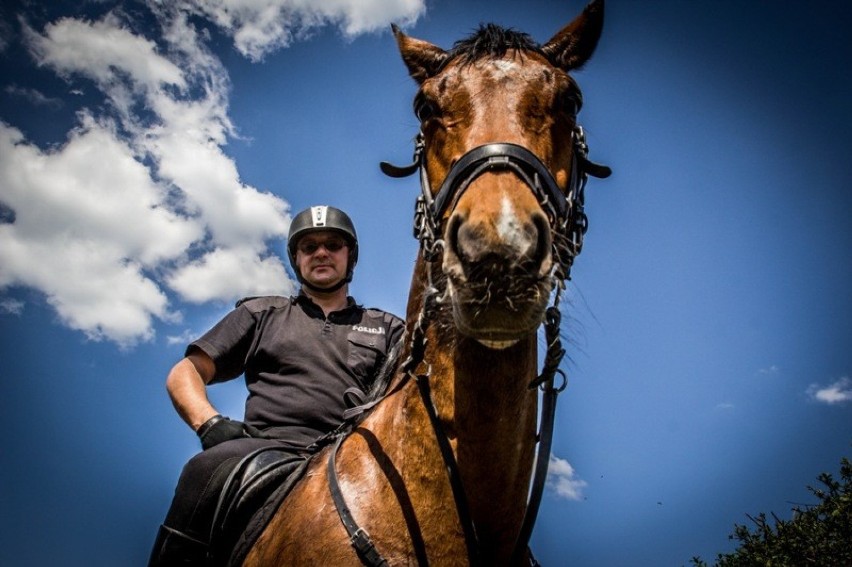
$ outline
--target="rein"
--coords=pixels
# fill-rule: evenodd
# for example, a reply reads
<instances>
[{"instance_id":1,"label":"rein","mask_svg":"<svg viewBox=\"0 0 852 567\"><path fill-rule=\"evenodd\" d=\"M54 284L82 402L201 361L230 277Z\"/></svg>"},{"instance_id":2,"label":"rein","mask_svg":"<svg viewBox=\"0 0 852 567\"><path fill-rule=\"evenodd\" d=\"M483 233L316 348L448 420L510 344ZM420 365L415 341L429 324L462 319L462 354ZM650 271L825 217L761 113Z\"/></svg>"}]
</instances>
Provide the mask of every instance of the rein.
<instances>
[{"instance_id":1,"label":"rein","mask_svg":"<svg viewBox=\"0 0 852 567\"><path fill-rule=\"evenodd\" d=\"M584 212L584 191L588 175L605 179L611 174L610 168L590 162L583 128L577 125L572 133L572 163L570 184L563 194L549 169L528 148L510 143L492 143L473 148L454 163L434 198L425 165L425 143L422 131L418 134L412 164L400 167L382 161L380 167L386 175L398 178L420 172L421 192L415 203L414 235L420 242L422 255L427 262L428 285L423 298L423 305L413 331L411 353L402 364L403 382L414 378L432 424L448 474L471 565L480 565L479 545L456 461L445 432L441 426L432 400L428 381L431 368L423 375L413 373L424 359L426 342L425 333L430 300L439 292L432 284L431 263L443 248L444 242L439 237L441 220L446 212L452 209L473 181L487 171L504 170L513 172L530 188L547 214L553 233L563 237L568 246L560 246L560 238L553 238L554 267L552 273L556 291L553 305L546 310L544 325L547 348L541 374L528 385L530 389L539 388L543 391L536 460L523 522L512 554L512 564L518 564L527 550L545 485L552 444L557 395L567 387L567 377L559 367L565 352L559 336L561 314L558 307L565 280L569 279L574 258L580 253L589 222ZM337 451L345 436L340 436L331 451L327 471L332 498L352 544L365 564L380 567L388 565L368 535L355 521L340 489L335 466ZM556 374L562 377L561 384L554 386ZM530 554L531 565L538 564ZM355 408L359 414L364 409Z\"/></svg>"}]
</instances>

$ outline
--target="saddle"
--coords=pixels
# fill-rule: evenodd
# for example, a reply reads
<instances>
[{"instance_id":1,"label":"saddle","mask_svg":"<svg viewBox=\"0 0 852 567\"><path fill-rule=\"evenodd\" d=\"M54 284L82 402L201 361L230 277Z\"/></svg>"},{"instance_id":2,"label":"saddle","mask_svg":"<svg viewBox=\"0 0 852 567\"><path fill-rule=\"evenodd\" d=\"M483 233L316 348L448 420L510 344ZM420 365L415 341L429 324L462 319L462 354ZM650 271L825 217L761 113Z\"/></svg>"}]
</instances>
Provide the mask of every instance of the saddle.
<instances>
[{"instance_id":1,"label":"saddle","mask_svg":"<svg viewBox=\"0 0 852 567\"><path fill-rule=\"evenodd\" d=\"M382 389L377 389L370 398L358 388L350 388L343 394L348 408L344 414L344 420L338 428L318 438L301 452L273 446L260 448L250 453L239 461L226 480L217 504L210 536L207 567L228 567L241 565L258 538L293 487L302 477L311 461L322 448L347 435L352 429L353 423L380 401ZM386 388L389 374L382 383Z\"/></svg>"},{"instance_id":2,"label":"saddle","mask_svg":"<svg viewBox=\"0 0 852 567\"><path fill-rule=\"evenodd\" d=\"M275 447L265 447L254 451L241 459L226 480L218 501L212 526L207 564L211 567L222 567L241 564L253 545L296 482L302 477L310 459L310 455L301 454Z\"/></svg>"}]
</instances>

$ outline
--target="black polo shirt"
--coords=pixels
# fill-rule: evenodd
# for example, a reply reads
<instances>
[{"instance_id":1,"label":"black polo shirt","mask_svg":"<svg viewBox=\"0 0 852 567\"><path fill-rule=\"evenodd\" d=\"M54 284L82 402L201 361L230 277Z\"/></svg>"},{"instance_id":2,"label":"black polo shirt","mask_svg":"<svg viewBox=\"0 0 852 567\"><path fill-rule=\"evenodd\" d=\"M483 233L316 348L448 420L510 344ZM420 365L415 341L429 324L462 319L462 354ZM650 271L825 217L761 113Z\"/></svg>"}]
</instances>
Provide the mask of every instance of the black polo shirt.
<instances>
[{"instance_id":1,"label":"black polo shirt","mask_svg":"<svg viewBox=\"0 0 852 567\"><path fill-rule=\"evenodd\" d=\"M263 429L275 428L274 434L298 444L306 444L340 425L345 408L343 393L349 387L369 388L392 346L402 334L403 322L397 317L381 310L364 308L349 298L347 308L326 315L305 294L289 298L274 296L250 298L238 302L236 308L201 338L188 346L187 355L197 348L209 355L215 363L216 372L212 382L228 381L244 374L249 393L245 409L245 422Z\"/></svg>"}]
</instances>

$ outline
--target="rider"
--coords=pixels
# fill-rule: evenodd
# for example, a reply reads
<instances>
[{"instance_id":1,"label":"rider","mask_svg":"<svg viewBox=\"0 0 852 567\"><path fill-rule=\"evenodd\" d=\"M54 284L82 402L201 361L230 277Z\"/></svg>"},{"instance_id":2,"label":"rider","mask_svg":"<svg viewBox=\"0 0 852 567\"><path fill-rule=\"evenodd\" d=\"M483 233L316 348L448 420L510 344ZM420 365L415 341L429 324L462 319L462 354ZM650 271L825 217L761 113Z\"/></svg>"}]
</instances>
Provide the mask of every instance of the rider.
<instances>
[{"instance_id":1,"label":"rider","mask_svg":"<svg viewBox=\"0 0 852 567\"><path fill-rule=\"evenodd\" d=\"M170 509L155 541L149 566L160 566L204 564L216 502L227 476L240 459L255 450L270 445L298 452L324 434L335 429L343 420L345 390L354 386L366 391L403 330L403 321L390 313L357 305L347 292L358 257L358 240L352 221L343 211L329 206L314 206L299 213L292 221L288 237L288 257L301 287L299 294L289 298L274 296L244 299L210 331L187 347L185 357L172 368L167 379L167 390L179 415L199 436L203 450L187 462L180 477ZM206 385L233 379L244 373L248 392L244 422L222 417L207 399Z\"/></svg>"}]
</instances>

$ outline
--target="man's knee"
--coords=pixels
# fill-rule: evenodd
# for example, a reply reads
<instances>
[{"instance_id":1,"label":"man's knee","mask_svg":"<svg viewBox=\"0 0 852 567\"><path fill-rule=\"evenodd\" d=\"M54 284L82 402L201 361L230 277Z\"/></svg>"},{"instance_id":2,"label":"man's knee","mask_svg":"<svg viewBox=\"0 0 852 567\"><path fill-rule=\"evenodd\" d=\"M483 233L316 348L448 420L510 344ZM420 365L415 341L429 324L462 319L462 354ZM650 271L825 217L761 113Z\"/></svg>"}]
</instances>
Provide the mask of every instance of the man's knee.
<instances>
[{"instance_id":1,"label":"man's knee","mask_svg":"<svg viewBox=\"0 0 852 567\"><path fill-rule=\"evenodd\" d=\"M211 448L200 452L193 456L186 464L183 469L178 484L195 484L203 487L208 481L223 465L230 466L256 449L269 443L269 440L246 438L227 441Z\"/></svg>"},{"instance_id":2,"label":"man's knee","mask_svg":"<svg viewBox=\"0 0 852 567\"><path fill-rule=\"evenodd\" d=\"M178 481L173 501L166 518L166 525L186 532L195 537L206 540L206 533L208 533L219 495L230 473L241 459L256 449L269 444L268 440L246 438L225 442L195 455L186 463Z\"/></svg>"}]
</instances>

